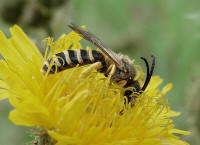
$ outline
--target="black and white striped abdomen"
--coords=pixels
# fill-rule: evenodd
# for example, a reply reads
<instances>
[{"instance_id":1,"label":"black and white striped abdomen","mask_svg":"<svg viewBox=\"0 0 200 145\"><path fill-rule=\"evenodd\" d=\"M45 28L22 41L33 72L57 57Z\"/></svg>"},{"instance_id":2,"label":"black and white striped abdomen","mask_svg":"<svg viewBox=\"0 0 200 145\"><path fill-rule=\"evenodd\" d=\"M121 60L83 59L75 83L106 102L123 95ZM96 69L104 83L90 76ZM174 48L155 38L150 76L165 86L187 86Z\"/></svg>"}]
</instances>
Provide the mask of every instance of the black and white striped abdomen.
<instances>
[{"instance_id":1,"label":"black and white striped abdomen","mask_svg":"<svg viewBox=\"0 0 200 145\"><path fill-rule=\"evenodd\" d=\"M91 50L81 49L73 50L69 49L71 50L66 50L62 52L58 53L54 55L49 59L47 61L46 60L42 69L46 73L50 65L51 67L51 68L49 72L50 74L62 71L69 68L72 68L79 64L79 66L81 66L94 63L95 62L104 62L104 56L99 52L95 50Z\"/></svg>"}]
</instances>

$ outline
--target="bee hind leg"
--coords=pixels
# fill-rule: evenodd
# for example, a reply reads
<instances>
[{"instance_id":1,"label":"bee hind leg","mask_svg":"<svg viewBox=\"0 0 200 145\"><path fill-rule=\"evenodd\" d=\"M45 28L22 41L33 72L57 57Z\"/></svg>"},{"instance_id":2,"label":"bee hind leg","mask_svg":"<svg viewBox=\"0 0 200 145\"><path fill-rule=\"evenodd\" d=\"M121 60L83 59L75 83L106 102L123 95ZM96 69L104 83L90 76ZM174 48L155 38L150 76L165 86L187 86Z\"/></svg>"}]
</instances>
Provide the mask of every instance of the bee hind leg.
<instances>
[{"instance_id":1,"label":"bee hind leg","mask_svg":"<svg viewBox=\"0 0 200 145\"><path fill-rule=\"evenodd\" d=\"M95 70L102 68L102 63L101 62L97 62L92 64L87 68L80 74L80 78L83 78L89 74L92 70L97 69Z\"/></svg>"}]
</instances>

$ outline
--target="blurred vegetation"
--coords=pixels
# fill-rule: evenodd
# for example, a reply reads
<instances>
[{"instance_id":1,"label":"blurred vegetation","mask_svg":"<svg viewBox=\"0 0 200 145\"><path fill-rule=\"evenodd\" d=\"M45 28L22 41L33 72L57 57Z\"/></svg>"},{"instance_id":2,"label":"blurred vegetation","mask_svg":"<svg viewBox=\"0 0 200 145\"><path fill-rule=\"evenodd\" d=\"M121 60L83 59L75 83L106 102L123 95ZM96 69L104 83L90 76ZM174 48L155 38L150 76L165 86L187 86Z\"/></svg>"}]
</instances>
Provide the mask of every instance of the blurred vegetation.
<instances>
[{"instance_id":1,"label":"blurred vegetation","mask_svg":"<svg viewBox=\"0 0 200 145\"><path fill-rule=\"evenodd\" d=\"M190 84L191 88L187 88L187 100L186 98L187 104L187 112L189 117L187 118L187 122L189 126L193 133L189 136L190 141L191 139L191 144L199 144L200 142L199 133L200 135L200 96L199 98L200 90L200 80L199 76L200 72L200 65L194 67L194 71L193 69L194 75L192 75L190 80L189 82L189 86Z\"/></svg>"},{"instance_id":2,"label":"blurred vegetation","mask_svg":"<svg viewBox=\"0 0 200 145\"><path fill-rule=\"evenodd\" d=\"M198 145L200 133L200 126L199 122L200 118L200 100L199 96L200 84L199 76L200 72L200 1L196 0L166 0L101 0L99 1L89 0L16 0L0 0L0 27L9 37L9 27L15 24L20 25L27 34L35 41L39 48L43 51L42 39L51 36L57 38L62 34L70 31L66 26L71 22L81 25L86 25L90 31L94 33L98 36L111 48L117 52L121 52L128 55L132 58L136 59L136 63L140 64L144 66L143 62L138 57L143 56L149 58L152 53L156 56L157 62L155 74L160 76L165 80L162 86L172 81L174 86L173 90L167 95L170 104L173 109L182 113L182 115L174 119L176 127L180 129L192 130L194 134L184 139L189 141L193 145ZM11 124L8 120L8 113L11 109L6 100L0 103L0 145L6 145L21 144L31 139L23 128ZM83 44L88 44L84 40Z\"/></svg>"}]
</instances>

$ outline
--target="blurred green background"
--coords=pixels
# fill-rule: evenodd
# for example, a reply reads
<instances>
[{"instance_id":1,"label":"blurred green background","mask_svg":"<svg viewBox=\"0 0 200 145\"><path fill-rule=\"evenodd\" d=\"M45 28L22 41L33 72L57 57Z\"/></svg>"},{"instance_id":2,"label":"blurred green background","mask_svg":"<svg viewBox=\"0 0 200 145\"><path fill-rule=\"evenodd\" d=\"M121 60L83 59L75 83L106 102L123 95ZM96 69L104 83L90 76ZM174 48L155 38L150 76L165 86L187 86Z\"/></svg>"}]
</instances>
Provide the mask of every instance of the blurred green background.
<instances>
[{"instance_id":1,"label":"blurred green background","mask_svg":"<svg viewBox=\"0 0 200 145\"><path fill-rule=\"evenodd\" d=\"M142 65L145 71L144 63L139 59L141 55L150 59L151 53L156 56L156 62L155 75L161 76L164 80L162 87L171 81L174 86L172 91L166 96L172 109L182 113L180 117L174 118L176 128L192 131L192 135L185 137L181 137L192 145L200 145L200 0L97 0L21 0L0 0L0 27L9 37L9 28L15 24L20 25L23 29L43 52L43 47L42 40L49 36L57 38L62 34L70 31L67 25L71 22L81 25L86 25L89 30L101 38L104 43L117 52L121 52L128 55L132 58L136 59L136 63ZM13 125L8 119L8 113L12 108L6 99L0 103L0 145L12 145L23 144L32 140L29 134L29 129L22 127Z\"/></svg>"}]
</instances>

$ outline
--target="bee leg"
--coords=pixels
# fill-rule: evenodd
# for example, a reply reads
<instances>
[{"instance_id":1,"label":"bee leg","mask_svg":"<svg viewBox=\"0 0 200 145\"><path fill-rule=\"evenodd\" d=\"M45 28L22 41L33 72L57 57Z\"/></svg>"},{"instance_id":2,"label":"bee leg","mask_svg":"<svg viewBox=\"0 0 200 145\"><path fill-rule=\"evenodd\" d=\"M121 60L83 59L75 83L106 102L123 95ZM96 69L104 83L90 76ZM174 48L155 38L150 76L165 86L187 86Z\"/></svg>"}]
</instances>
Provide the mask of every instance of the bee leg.
<instances>
[{"instance_id":1,"label":"bee leg","mask_svg":"<svg viewBox=\"0 0 200 145\"><path fill-rule=\"evenodd\" d=\"M123 87L126 85L127 81L126 80L122 80L116 83L120 86Z\"/></svg>"},{"instance_id":2,"label":"bee leg","mask_svg":"<svg viewBox=\"0 0 200 145\"><path fill-rule=\"evenodd\" d=\"M116 66L114 65L112 65L111 69L108 76L108 84L110 82L111 78L115 72L116 70ZM110 68L110 67L109 66L109 68Z\"/></svg>"},{"instance_id":3,"label":"bee leg","mask_svg":"<svg viewBox=\"0 0 200 145\"><path fill-rule=\"evenodd\" d=\"M101 62L97 62L92 64L87 68L80 74L80 78L84 78L86 76L94 69L98 69L102 68L102 63Z\"/></svg>"}]
</instances>

